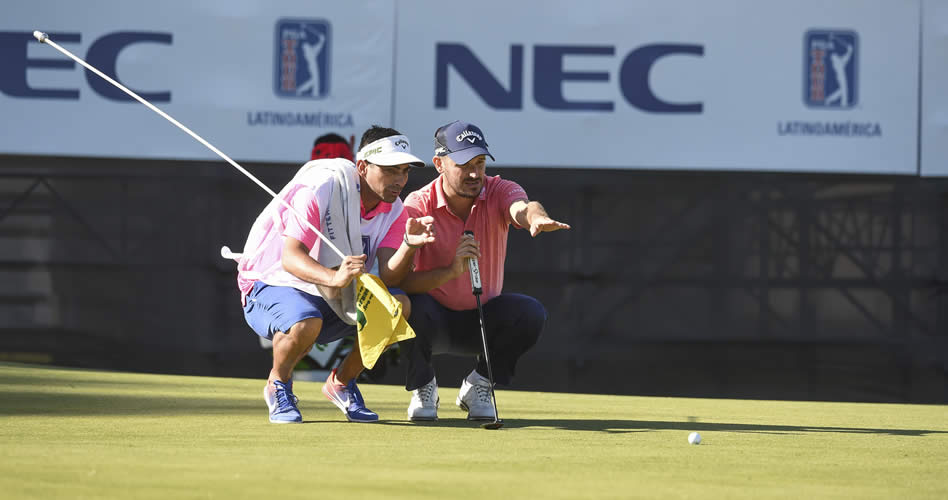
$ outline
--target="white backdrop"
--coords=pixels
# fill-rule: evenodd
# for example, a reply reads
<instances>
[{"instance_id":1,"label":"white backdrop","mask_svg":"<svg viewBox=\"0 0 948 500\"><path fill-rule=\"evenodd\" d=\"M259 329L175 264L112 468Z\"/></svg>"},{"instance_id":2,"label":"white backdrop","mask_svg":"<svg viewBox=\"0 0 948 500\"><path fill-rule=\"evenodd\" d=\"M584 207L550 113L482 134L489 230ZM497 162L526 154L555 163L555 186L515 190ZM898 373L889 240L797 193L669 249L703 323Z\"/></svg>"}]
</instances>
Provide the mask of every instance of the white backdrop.
<instances>
[{"instance_id":1,"label":"white backdrop","mask_svg":"<svg viewBox=\"0 0 948 500\"><path fill-rule=\"evenodd\" d=\"M441 2L428 0L400 3L395 122L412 137L431 137L436 126L457 119L469 120L482 127L499 165L685 169L727 169L893 173L917 173L917 116L919 3L904 0L770 1L751 0L588 1L579 9L572 0L519 2L485 0L463 14L464 22L433 21L431 13L442 11ZM805 34L814 28L855 32L858 36L857 104L850 109L809 108L803 100ZM436 104L436 57L438 44L463 45L480 60L494 78L508 91L511 87L511 45L522 45L522 108L500 109L488 105L460 73L466 71L477 73L471 63L448 68L445 108ZM662 99L676 103L701 102L702 113L658 113L642 111L626 102L620 89L620 67L629 52L651 44L688 44L703 47L703 55L675 55L657 60L648 76L652 90ZM553 78L551 71L535 72L536 46L614 47L614 55L566 55L563 70L601 73L608 81L566 81L561 88L566 100L613 102L613 111L554 110L538 104L534 87ZM805 135L803 128L816 132L828 123L837 131L879 131L881 135Z\"/></svg>"},{"instance_id":2,"label":"white backdrop","mask_svg":"<svg viewBox=\"0 0 948 500\"><path fill-rule=\"evenodd\" d=\"M353 3L314 1L147 2L52 0L10 3L0 18L0 153L149 158L209 159L213 154L136 102L118 102L97 93L80 68L36 67L37 59L68 61L51 47L18 41L15 35L40 30L82 38L61 44L81 57L92 57L96 45L122 31L170 36L170 43L133 43L113 57L118 78L134 89L170 93L170 101L158 105L238 160L301 162L307 159L313 139L326 131L357 136L373 122L405 131L424 158L435 127L458 118L482 126L499 165L607 168L708 169L917 174L919 166L919 40L921 0L809 0L627 1L587 0L579 10L572 1L480 1L458 20L445 17L445 3L432 0L381 0ZM325 95L289 96L274 83L286 68L278 28L291 21L327 39L319 55ZM926 91L924 172L943 171L945 118L944 92ZM841 59L847 46L854 48L842 66L850 90L847 105L806 102L811 83L826 81L824 99L834 91L833 56ZM933 30L945 30L946 23L927 20L926 44L937 43L925 56L945 60L945 38L931 38ZM926 88L943 88L945 65L925 64ZM29 91L55 89L78 92L78 99L15 95L25 88ZM664 106L691 105L684 113L652 108L641 97L650 90ZM828 48L820 66L811 60L818 44ZM685 51L651 59L661 48ZM304 53L298 52L293 67L306 67ZM566 106L606 108L563 110Z\"/></svg>"},{"instance_id":3,"label":"white backdrop","mask_svg":"<svg viewBox=\"0 0 948 500\"><path fill-rule=\"evenodd\" d=\"M235 159L289 162L307 162L314 138L327 132L358 136L368 125L391 123L392 49L395 4L382 0L353 3L286 0L276 3L246 0L220 2L96 0L92 2L56 1L6 3L0 16L0 32L32 32L35 28L50 33L80 34L81 42L59 44L81 58L87 58L91 44L107 34L119 32L152 32L172 34L172 43L134 43L117 54L116 71L120 80L133 89L170 92L170 102L157 102L158 106ZM79 99L13 97L3 92L18 75L11 74L11 66L23 74L22 64L6 62L0 80L0 152L12 153L151 158L213 159L217 156L137 102L118 102L101 96L88 84L81 68L29 68L24 71L29 87L71 89L79 91ZM279 69L277 24L282 20L316 21L316 29L330 28L319 56L328 85L325 96L282 97L276 93L276 73ZM69 60L53 48L34 42L27 46L28 58ZM7 57L18 58L17 46L8 43L0 49Z\"/></svg>"},{"instance_id":4,"label":"white backdrop","mask_svg":"<svg viewBox=\"0 0 948 500\"><path fill-rule=\"evenodd\" d=\"M923 24L922 29L924 40L922 55L922 105L921 174L927 176L948 176L948 91L948 15L948 3L943 0L923 0Z\"/></svg>"}]
</instances>

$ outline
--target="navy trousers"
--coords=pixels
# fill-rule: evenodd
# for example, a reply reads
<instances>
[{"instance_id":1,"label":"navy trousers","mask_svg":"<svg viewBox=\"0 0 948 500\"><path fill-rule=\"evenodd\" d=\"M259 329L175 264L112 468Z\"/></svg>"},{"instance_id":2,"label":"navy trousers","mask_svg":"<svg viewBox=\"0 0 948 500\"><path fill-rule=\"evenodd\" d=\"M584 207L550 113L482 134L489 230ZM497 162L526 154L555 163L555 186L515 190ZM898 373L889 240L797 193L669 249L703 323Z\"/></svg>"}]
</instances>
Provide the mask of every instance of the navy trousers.
<instances>
[{"instance_id":1,"label":"navy trousers","mask_svg":"<svg viewBox=\"0 0 948 500\"><path fill-rule=\"evenodd\" d=\"M417 337L402 343L402 347L407 353L407 371L406 390L414 390L429 383L435 374L430 362L433 354L475 355L475 370L483 376L488 377L487 365L484 359L479 320L477 309L455 311L444 307L428 294L409 295L413 307L409 321ZM522 294L504 293L482 304L486 334L492 369L495 383L507 385L513 377L517 360L536 343L545 323L547 314L543 305L534 298Z\"/></svg>"}]
</instances>

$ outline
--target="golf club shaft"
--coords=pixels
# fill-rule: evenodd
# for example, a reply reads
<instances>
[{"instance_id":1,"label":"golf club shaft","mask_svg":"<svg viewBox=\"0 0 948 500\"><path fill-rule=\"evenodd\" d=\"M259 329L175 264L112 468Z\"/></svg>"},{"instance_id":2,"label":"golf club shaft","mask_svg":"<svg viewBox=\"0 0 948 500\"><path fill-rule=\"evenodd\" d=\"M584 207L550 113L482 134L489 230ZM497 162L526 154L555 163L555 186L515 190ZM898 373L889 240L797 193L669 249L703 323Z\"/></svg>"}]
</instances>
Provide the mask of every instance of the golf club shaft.
<instances>
[{"instance_id":1,"label":"golf club shaft","mask_svg":"<svg viewBox=\"0 0 948 500\"><path fill-rule=\"evenodd\" d=\"M342 258L346 257L341 251L298 211L258 179L236 162L217 148L166 113L123 85L54 42L44 33L34 30L34 35L39 42L47 44L121 90L170 122L215 153L247 177L294 214L305 224L331 249Z\"/></svg>"},{"instance_id":2,"label":"golf club shaft","mask_svg":"<svg viewBox=\"0 0 948 500\"><path fill-rule=\"evenodd\" d=\"M482 293L482 284L479 270L479 266L476 258L469 258L468 263L470 276L472 287L472 293L475 297L478 311L485 363L487 367L494 413L495 418L494 423L499 422L499 418L493 378L485 327L484 322L484 317L480 297ZM463 234L473 236L473 232L467 229Z\"/></svg>"},{"instance_id":3,"label":"golf club shaft","mask_svg":"<svg viewBox=\"0 0 948 500\"><path fill-rule=\"evenodd\" d=\"M475 294L479 317L480 327L485 360L487 367L493 405L495 421L499 421L499 414L498 414L496 397L494 387L494 382L489 354L488 344L486 337L486 331L484 323L484 317L479 294Z\"/></svg>"}]
</instances>

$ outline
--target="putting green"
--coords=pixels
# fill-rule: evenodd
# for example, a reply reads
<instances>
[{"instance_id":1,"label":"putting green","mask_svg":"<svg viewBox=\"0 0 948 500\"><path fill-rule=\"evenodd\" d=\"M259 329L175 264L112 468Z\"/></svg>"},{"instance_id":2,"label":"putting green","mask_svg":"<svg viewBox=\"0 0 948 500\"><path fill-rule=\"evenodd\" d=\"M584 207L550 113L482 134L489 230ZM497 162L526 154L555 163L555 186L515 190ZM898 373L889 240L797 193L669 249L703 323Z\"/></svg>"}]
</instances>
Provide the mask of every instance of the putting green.
<instances>
[{"instance_id":1,"label":"putting green","mask_svg":"<svg viewBox=\"0 0 948 500\"><path fill-rule=\"evenodd\" d=\"M0 363L0 491L3 498L556 498L948 498L948 406L831 403L639 397L497 391L504 428L492 432L467 421L453 403L458 388L441 387L441 421L414 425L404 418L409 396L401 387L361 384L367 403L383 420L376 424L350 424L319 392L319 383L297 381L304 425L270 425L261 395L264 380L130 374ZM689 445L686 436L694 430L702 434L702 445Z\"/></svg>"}]
</instances>

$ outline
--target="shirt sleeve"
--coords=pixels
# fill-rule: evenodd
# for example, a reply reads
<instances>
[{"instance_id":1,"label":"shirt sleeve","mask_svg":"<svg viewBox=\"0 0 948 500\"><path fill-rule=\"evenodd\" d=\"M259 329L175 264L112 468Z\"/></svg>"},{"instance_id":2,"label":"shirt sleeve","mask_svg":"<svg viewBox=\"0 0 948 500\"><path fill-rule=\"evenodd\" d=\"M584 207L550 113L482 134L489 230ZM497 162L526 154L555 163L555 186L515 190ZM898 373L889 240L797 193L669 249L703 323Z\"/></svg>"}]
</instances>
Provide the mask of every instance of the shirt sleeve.
<instances>
[{"instance_id":1,"label":"shirt sleeve","mask_svg":"<svg viewBox=\"0 0 948 500\"><path fill-rule=\"evenodd\" d=\"M392 224L388 231L379 244L379 247L398 249L400 246L404 237L405 231L405 225L409 215L407 210L403 209L401 213Z\"/></svg>"},{"instance_id":2,"label":"shirt sleeve","mask_svg":"<svg viewBox=\"0 0 948 500\"><path fill-rule=\"evenodd\" d=\"M526 192L520 185L513 181L501 179L497 179L497 184L494 190L494 195L498 208L504 212L504 219L518 228L520 227L515 220L511 217L510 210L510 206L515 202L521 200L527 201L529 199Z\"/></svg>"},{"instance_id":3,"label":"shirt sleeve","mask_svg":"<svg viewBox=\"0 0 948 500\"><path fill-rule=\"evenodd\" d=\"M403 212L408 212L408 217L415 218L421 217L426 215L423 210L423 202L422 197L413 192L406 198L403 204L405 210Z\"/></svg>"},{"instance_id":4,"label":"shirt sleeve","mask_svg":"<svg viewBox=\"0 0 948 500\"><path fill-rule=\"evenodd\" d=\"M293 194L290 200L290 205L307 219L316 229L321 231L321 218L315 192L309 188L301 188ZM311 251L317 240L317 235L308 225L299 220L299 217L287 209L283 214L285 226L282 236L296 239L306 245Z\"/></svg>"}]
</instances>

